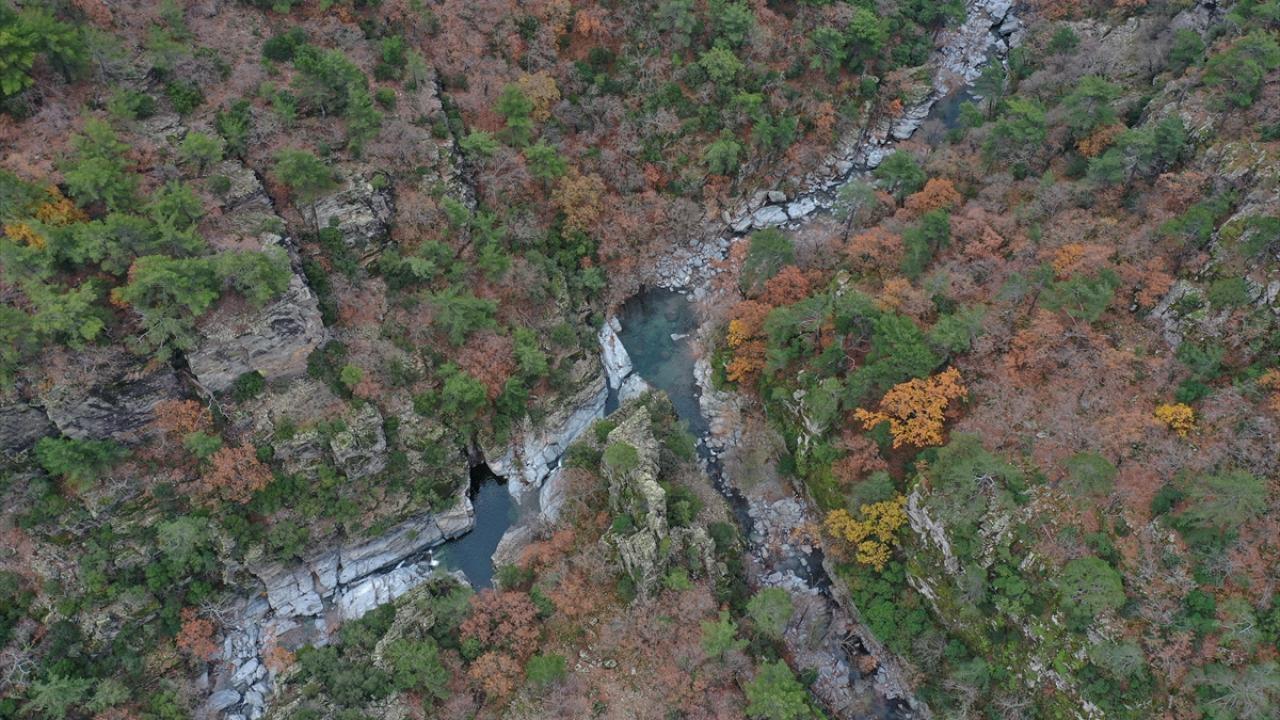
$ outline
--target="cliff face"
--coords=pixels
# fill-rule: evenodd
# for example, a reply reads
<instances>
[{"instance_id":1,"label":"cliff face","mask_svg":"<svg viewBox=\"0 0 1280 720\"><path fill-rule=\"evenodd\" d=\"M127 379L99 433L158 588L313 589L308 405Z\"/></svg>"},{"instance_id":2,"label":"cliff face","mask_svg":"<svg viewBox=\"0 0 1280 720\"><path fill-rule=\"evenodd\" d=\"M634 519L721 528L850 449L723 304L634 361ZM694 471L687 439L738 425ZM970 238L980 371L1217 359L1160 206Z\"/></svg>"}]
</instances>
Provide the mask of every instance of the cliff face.
<instances>
[{"instance_id":1,"label":"cliff face","mask_svg":"<svg viewBox=\"0 0 1280 720\"><path fill-rule=\"evenodd\" d=\"M609 489L609 508L614 516L629 519L621 526L616 524L609 541L615 549L622 567L634 583L638 596L646 600L657 590L673 560L697 559L696 575L704 577L715 573L714 546L703 527L672 527L668 518L667 493L659 482L659 445L653 433L649 411L641 404L619 412L618 425L608 434L605 450L605 468ZM623 458L617 465L610 465L611 447Z\"/></svg>"},{"instance_id":2,"label":"cliff face","mask_svg":"<svg viewBox=\"0 0 1280 720\"><path fill-rule=\"evenodd\" d=\"M248 569L262 584L265 594L236 602L227 619L229 630L222 644L222 662L212 680L212 691L203 710L211 714L254 719L263 716L276 688L277 673L266 661L269 648L327 644L335 629L422 586L435 572L425 551L471 530L476 522L470 501L464 492L448 510L412 517L371 540L348 540L295 563L250 560Z\"/></svg>"},{"instance_id":3,"label":"cliff face","mask_svg":"<svg viewBox=\"0 0 1280 720\"><path fill-rule=\"evenodd\" d=\"M496 474L507 479L510 492L518 498L537 491L552 472L555 465L573 441L595 421L603 417L609 390L608 377L595 357L584 357L574 363L569 373L569 387L564 394L545 403L545 414L539 423L527 418L512 432L513 439L509 444L483 451L489 468Z\"/></svg>"}]
</instances>

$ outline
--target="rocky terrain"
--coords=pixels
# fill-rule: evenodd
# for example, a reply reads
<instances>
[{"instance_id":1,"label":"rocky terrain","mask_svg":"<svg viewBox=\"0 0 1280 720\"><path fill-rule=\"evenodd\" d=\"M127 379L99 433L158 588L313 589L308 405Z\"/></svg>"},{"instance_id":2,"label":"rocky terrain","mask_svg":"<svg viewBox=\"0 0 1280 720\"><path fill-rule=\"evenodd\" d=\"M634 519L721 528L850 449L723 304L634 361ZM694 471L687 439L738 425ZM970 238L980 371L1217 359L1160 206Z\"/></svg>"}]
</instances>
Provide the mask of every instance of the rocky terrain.
<instances>
[{"instance_id":1,"label":"rocky terrain","mask_svg":"<svg viewBox=\"0 0 1280 720\"><path fill-rule=\"evenodd\" d=\"M36 2L0 0L0 432L0 719L610 717L895 717L1264 720L1280 709L1276 437L1280 401L1279 42L1276 1L949 0L937 3L659 1L605 6L589 2ZM477 587L446 558L479 527L500 542ZM476 511L478 478L489 478L511 516Z\"/></svg>"}]
</instances>

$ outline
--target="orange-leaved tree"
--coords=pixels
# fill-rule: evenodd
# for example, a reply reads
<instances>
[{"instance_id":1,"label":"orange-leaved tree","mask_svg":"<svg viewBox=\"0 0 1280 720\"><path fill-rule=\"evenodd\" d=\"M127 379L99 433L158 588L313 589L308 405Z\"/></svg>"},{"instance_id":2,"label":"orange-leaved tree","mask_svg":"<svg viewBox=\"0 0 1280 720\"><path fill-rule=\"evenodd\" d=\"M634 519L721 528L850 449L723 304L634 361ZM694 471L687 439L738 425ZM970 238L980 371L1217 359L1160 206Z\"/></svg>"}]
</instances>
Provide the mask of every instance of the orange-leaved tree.
<instances>
[{"instance_id":1,"label":"orange-leaved tree","mask_svg":"<svg viewBox=\"0 0 1280 720\"><path fill-rule=\"evenodd\" d=\"M845 251L853 270L862 273L875 273L880 276L897 271L902 261L904 246L902 238L898 235L880 227L876 227L852 237L846 246Z\"/></svg>"},{"instance_id":2,"label":"orange-leaved tree","mask_svg":"<svg viewBox=\"0 0 1280 720\"><path fill-rule=\"evenodd\" d=\"M730 381L747 386L754 385L760 371L764 366L767 345L762 336L764 322L773 307L751 299L737 303L733 310L726 337L727 344L733 351L733 356L726 368L726 376Z\"/></svg>"},{"instance_id":3,"label":"orange-leaved tree","mask_svg":"<svg viewBox=\"0 0 1280 720\"><path fill-rule=\"evenodd\" d=\"M1280 413L1280 368L1274 368L1265 372L1258 380L1258 385L1272 391L1268 403L1268 405L1272 411Z\"/></svg>"},{"instance_id":4,"label":"orange-leaved tree","mask_svg":"<svg viewBox=\"0 0 1280 720\"><path fill-rule=\"evenodd\" d=\"M182 624L176 639L176 643L179 649L188 654L192 659L200 661L208 661L217 656L220 648L219 644L214 641L215 626L212 621L199 615L195 608L188 607L181 611Z\"/></svg>"},{"instance_id":5,"label":"orange-leaved tree","mask_svg":"<svg viewBox=\"0 0 1280 720\"><path fill-rule=\"evenodd\" d=\"M199 489L201 494L207 498L219 498L225 501L243 504L251 499L254 493L266 487L272 479L271 471L257 458L255 449L250 445L221 448L211 456L209 469L202 478Z\"/></svg>"},{"instance_id":6,"label":"orange-leaved tree","mask_svg":"<svg viewBox=\"0 0 1280 720\"><path fill-rule=\"evenodd\" d=\"M859 408L854 414L867 430L888 421L894 449L906 444L924 447L939 445L943 442L942 434L946 411L953 400L967 398L967 391L956 368L949 368L941 373L925 379L913 379L892 387L882 399L876 412Z\"/></svg>"},{"instance_id":7,"label":"orange-leaved tree","mask_svg":"<svg viewBox=\"0 0 1280 720\"><path fill-rule=\"evenodd\" d=\"M911 215L918 216L939 209L951 209L959 205L963 199L950 180L938 178L933 178L928 180L923 188L906 199L904 205Z\"/></svg>"}]
</instances>

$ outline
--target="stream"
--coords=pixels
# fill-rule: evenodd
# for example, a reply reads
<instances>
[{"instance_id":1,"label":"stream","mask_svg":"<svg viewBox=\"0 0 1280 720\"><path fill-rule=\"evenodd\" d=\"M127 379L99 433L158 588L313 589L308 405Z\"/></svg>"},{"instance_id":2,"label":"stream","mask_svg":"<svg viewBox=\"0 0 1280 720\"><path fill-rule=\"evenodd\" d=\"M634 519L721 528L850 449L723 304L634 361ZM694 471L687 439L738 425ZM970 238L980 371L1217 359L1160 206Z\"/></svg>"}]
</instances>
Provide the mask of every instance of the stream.
<instances>
[{"instance_id":1,"label":"stream","mask_svg":"<svg viewBox=\"0 0 1280 720\"><path fill-rule=\"evenodd\" d=\"M744 491L724 471L717 452L712 449L711 425L703 409L701 388L696 377L696 348L694 340L699 324L693 303L683 293L661 288L649 288L627 301L618 316L622 326L619 336L639 376L651 386L667 394L681 419L694 435L705 472L729 506L746 541L749 582L754 587L783 587L797 599L797 608L824 618L811 627L798 623L796 645L809 644L811 653L794 652L797 670L817 666L825 670L826 702L846 717L890 719L911 716L904 703L888 698L874 688L872 678L859 670L858 658L869 654L859 642L846 642L842 632L829 632L830 628L839 627L844 614L831 594L831 581L824 569L822 552L817 544L791 543L789 536L802 527L807 517L802 501L785 493L765 492L759 487ZM814 626L825 636L815 645L797 638Z\"/></svg>"}]
</instances>

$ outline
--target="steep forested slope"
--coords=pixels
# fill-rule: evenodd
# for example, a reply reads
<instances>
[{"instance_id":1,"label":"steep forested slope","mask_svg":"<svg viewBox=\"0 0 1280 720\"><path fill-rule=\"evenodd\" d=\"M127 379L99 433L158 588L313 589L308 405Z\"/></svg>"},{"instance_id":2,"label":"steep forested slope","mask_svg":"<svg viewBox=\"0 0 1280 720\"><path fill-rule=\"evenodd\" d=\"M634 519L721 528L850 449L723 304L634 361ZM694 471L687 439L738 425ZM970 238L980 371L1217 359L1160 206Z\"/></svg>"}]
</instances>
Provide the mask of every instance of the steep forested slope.
<instances>
[{"instance_id":1,"label":"steep forested slope","mask_svg":"<svg viewBox=\"0 0 1280 720\"><path fill-rule=\"evenodd\" d=\"M1152 3L1113 8L1064 3L1038 5L1032 31L1004 68L991 67L975 85L981 98L958 106L954 126L929 125L865 181L842 191L835 218L785 237L758 233L743 245L738 303L721 314L716 362L719 382L753 393L787 443L783 464L794 471L825 518L824 532L852 598L875 635L907 664L921 695L937 713L971 717L1273 717L1280 707L1277 665L1277 367L1280 350L1277 260L1277 32L1275 3L1240 2L1223 6Z\"/></svg>"},{"instance_id":2,"label":"steep forested slope","mask_svg":"<svg viewBox=\"0 0 1280 720\"><path fill-rule=\"evenodd\" d=\"M731 516L695 466L694 446L661 398L647 395L591 426L615 386L599 359L606 318L644 284L690 277L669 258L699 257L704 345L715 386L739 399L727 469L776 464L816 512L802 541L825 547L836 595L864 621L867 639L927 712L939 717L1271 718L1280 712L1280 602L1276 598L1280 309L1280 4L1255 0L1036 0L1017 7L1016 44L875 167L835 192L832 213L794 224L782 208L817 179L851 169L842 152L876 130L892 137L938 83L935 46L969 9L1003 2L408 0L0 1L0 717L182 717L210 714L293 717L802 717L818 710L806 688L818 676L786 650L808 615L774 592L749 593ZM357 620L339 610L346 586L470 527L469 469L485 462L507 474L516 495L563 465L563 517L529 528L486 593L440 576ZM294 634L264 637L245 629L268 611Z\"/></svg>"}]
</instances>

